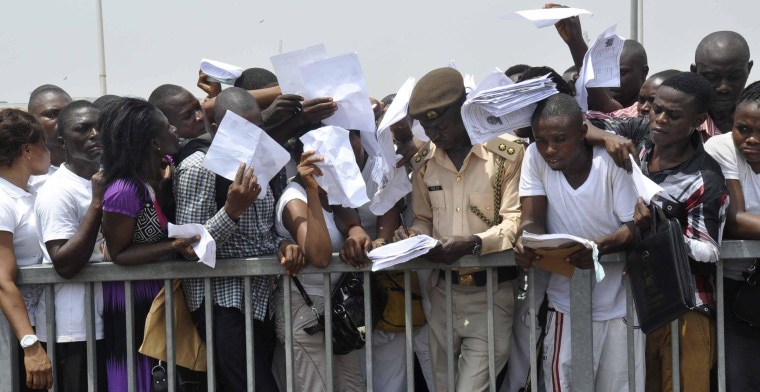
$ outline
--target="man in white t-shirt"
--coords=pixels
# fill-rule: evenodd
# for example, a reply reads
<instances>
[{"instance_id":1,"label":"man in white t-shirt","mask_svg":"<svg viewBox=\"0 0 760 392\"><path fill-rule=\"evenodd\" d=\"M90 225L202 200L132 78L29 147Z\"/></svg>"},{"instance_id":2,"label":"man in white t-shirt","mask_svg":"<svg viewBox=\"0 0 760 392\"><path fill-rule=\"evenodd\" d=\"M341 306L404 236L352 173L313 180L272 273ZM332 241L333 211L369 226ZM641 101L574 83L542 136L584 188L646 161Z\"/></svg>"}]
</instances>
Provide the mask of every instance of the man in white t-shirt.
<instances>
[{"instance_id":1,"label":"man in white t-shirt","mask_svg":"<svg viewBox=\"0 0 760 392\"><path fill-rule=\"evenodd\" d=\"M58 119L60 134L58 138L66 153L66 160L55 173L51 175L38 191L35 207L44 258L43 263L52 263L57 273L65 278L73 278L87 263L103 262L104 241L100 229L102 215L101 202L105 188L104 179L99 171L102 150L95 126L100 112L89 101L76 101L63 108ZM87 391L87 354L86 283L62 283L55 285L56 352L58 391ZM102 353L103 325L102 315L103 301L101 283L93 283L93 289L95 335L97 351ZM51 340L44 325L46 304L43 295L37 308L38 332L39 339L50 344ZM98 365L98 390L106 390L105 357L94 360Z\"/></svg>"},{"instance_id":2,"label":"man in white t-shirt","mask_svg":"<svg viewBox=\"0 0 760 392\"><path fill-rule=\"evenodd\" d=\"M58 136L57 121L61 112L72 100L69 94L59 87L51 84L46 84L36 88L30 95L27 111L43 126L46 140L46 145L50 151L51 159L51 164L47 174L30 177L30 184L33 189L39 189L50 176L56 171L66 158L66 153L58 141Z\"/></svg>"},{"instance_id":3,"label":"man in white t-shirt","mask_svg":"<svg viewBox=\"0 0 760 392\"><path fill-rule=\"evenodd\" d=\"M603 148L587 146L585 142L586 127L581 110L573 98L564 94L557 94L540 103L534 114L532 125L535 143L528 147L523 163L519 191L522 207L520 234L525 231L536 234L568 234L593 240L601 254L620 251L632 244L635 238L633 220L636 195L631 178L617 166ZM622 283L624 263L605 263L605 278L596 283L592 291L593 355L596 391L628 391L627 355L626 306L625 292ZM570 324L570 278L554 273L550 277L547 293L550 307L544 344L543 365L546 388L556 391L572 390ZM542 257L523 245L520 237L515 248L516 263L521 267L528 268ZM594 266L592 249L586 248L567 256L566 261L578 268L589 269ZM643 336L637 328L635 336L637 379L643 379ZM638 389L643 390L643 383L638 383Z\"/></svg>"}]
</instances>

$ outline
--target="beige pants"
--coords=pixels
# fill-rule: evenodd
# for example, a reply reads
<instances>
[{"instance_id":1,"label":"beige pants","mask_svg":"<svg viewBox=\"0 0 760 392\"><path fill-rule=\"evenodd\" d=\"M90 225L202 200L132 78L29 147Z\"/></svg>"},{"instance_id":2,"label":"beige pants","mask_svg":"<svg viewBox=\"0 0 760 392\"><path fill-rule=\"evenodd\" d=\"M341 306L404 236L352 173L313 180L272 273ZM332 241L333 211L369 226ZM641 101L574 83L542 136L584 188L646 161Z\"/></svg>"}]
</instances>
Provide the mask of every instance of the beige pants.
<instances>
[{"instance_id":1,"label":"beige pants","mask_svg":"<svg viewBox=\"0 0 760 392\"><path fill-rule=\"evenodd\" d=\"M467 392L488 391L489 382L488 351L487 296L486 287L467 287L452 284L453 324L453 333L455 368L456 391ZM430 350L437 392L451 391L448 386L446 330L447 329L446 312L445 281L441 280L430 285L430 295L432 310L429 320ZM508 359L514 312L514 286L513 281L498 283L494 296L494 326L495 370L497 374L502 370Z\"/></svg>"},{"instance_id":2,"label":"beige pants","mask_svg":"<svg viewBox=\"0 0 760 392\"><path fill-rule=\"evenodd\" d=\"M315 317L310 307L306 305L302 296L295 289L292 293L293 347L295 390L301 392L319 392L326 391L326 366L325 339L323 331L310 336L303 330L304 326L312 325ZM366 389L364 378L358 364L357 351L343 355L334 355L330 354L333 360L333 371L334 391L339 392L354 392ZM280 340L275 353L273 371L281 390L285 390L285 348ZM276 318L282 318L282 288L278 288L275 294ZM309 296L321 311L324 301L323 297ZM278 336L284 336L283 325L278 325Z\"/></svg>"}]
</instances>

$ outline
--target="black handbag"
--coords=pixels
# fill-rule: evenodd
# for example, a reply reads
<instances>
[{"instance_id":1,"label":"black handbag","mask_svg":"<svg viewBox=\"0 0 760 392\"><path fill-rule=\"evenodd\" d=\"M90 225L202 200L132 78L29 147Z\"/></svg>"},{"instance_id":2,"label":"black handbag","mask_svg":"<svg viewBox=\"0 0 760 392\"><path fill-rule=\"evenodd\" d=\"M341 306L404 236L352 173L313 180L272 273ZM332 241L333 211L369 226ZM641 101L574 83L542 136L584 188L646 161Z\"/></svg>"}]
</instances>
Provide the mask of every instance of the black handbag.
<instances>
[{"instance_id":1,"label":"black handbag","mask_svg":"<svg viewBox=\"0 0 760 392\"><path fill-rule=\"evenodd\" d=\"M734 312L737 318L753 326L760 326L760 310L757 305L760 304L760 285L757 284L760 277L760 260L755 260L752 266L743 272L744 283L740 287L737 293L734 304Z\"/></svg>"},{"instance_id":2,"label":"black handbag","mask_svg":"<svg viewBox=\"0 0 760 392\"><path fill-rule=\"evenodd\" d=\"M364 286L362 273L349 272L342 275L331 293L330 299L332 306L332 339L334 355L344 355L364 347L366 333L364 307ZM316 317L316 324L304 328L304 331L311 335L324 331L325 325L324 312L318 312L311 299L306 292L297 277L291 277L307 305L312 309ZM387 299L384 292L378 288L372 276L371 290L373 302L372 307L372 321L374 326L382 316L382 311L385 307Z\"/></svg>"},{"instance_id":3,"label":"black handbag","mask_svg":"<svg viewBox=\"0 0 760 392\"><path fill-rule=\"evenodd\" d=\"M695 306L695 289L691 275L690 263L680 223L677 219L668 219L660 208L652 203L651 210L651 229L642 233L640 242L627 254L626 267L641 328L644 333L649 333L669 323Z\"/></svg>"},{"instance_id":4,"label":"black handbag","mask_svg":"<svg viewBox=\"0 0 760 392\"><path fill-rule=\"evenodd\" d=\"M151 373L151 392L164 392L168 391L168 385L167 372L163 365L162 366L162 361L159 361L157 365L152 368Z\"/></svg>"}]
</instances>

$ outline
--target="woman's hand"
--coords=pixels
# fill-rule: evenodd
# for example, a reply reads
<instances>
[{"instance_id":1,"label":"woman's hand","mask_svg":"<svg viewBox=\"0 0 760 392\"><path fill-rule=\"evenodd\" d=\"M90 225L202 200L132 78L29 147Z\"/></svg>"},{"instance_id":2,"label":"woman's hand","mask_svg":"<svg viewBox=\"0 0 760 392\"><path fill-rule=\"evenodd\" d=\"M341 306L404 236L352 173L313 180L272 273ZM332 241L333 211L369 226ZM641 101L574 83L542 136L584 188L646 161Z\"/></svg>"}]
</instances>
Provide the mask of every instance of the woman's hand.
<instances>
[{"instance_id":1,"label":"woman's hand","mask_svg":"<svg viewBox=\"0 0 760 392\"><path fill-rule=\"evenodd\" d=\"M31 346L24 349L24 364L26 372L26 386L31 389L37 390L42 389L48 389L52 388L53 384L52 366L47 354L38 341Z\"/></svg>"},{"instance_id":2,"label":"woman's hand","mask_svg":"<svg viewBox=\"0 0 760 392\"><path fill-rule=\"evenodd\" d=\"M281 265L284 267L290 276L296 276L298 272L306 266L307 262L304 254L299 246L288 241L283 241L277 251L277 256L280 260Z\"/></svg>"},{"instance_id":3,"label":"woman's hand","mask_svg":"<svg viewBox=\"0 0 760 392\"><path fill-rule=\"evenodd\" d=\"M301 180L304 188L314 190L320 188L313 176L322 176L323 174L321 170L314 164L324 161L324 157L313 156L317 153L311 149L310 151L306 151L302 154L300 162L297 168L299 177Z\"/></svg>"},{"instance_id":4,"label":"woman's hand","mask_svg":"<svg viewBox=\"0 0 760 392\"><path fill-rule=\"evenodd\" d=\"M196 243L200 240L200 235L195 235L197 236L186 238L179 238L173 239L171 244L172 248L175 252L180 253L184 257L189 260L198 260L199 258L191 246Z\"/></svg>"}]
</instances>

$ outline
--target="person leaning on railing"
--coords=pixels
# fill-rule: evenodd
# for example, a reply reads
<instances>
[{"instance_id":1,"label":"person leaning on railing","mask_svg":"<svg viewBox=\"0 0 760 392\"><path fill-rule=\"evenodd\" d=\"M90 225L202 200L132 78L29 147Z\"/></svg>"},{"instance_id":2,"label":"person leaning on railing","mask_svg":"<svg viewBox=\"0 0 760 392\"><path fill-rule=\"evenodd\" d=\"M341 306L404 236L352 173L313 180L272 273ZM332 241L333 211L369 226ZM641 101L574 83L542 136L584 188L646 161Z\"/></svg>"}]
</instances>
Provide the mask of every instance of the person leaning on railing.
<instances>
[{"instance_id":1,"label":"person leaning on railing","mask_svg":"<svg viewBox=\"0 0 760 392\"><path fill-rule=\"evenodd\" d=\"M726 180L729 198L725 235L730 238L754 240L760 240L760 157L760 82L753 82L739 96L735 112L732 132L713 137L705 143L705 149L720 165ZM751 295L758 292L757 288L753 289L748 285L758 277L744 272L756 265L756 261L748 261L726 263L724 269L724 302L726 374L726 386L728 391L760 391L760 374L755 370L760 357L760 326L750 321L760 319L760 308L754 306L754 312L742 313L741 308L737 313L736 305L739 295ZM753 297L747 297L753 302L759 299L756 293Z\"/></svg>"},{"instance_id":2,"label":"person leaning on railing","mask_svg":"<svg viewBox=\"0 0 760 392\"><path fill-rule=\"evenodd\" d=\"M46 174L50 165L50 153L46 146L42 126L28 113L15 109L6 109L0 112L0 308L19 339L23 353L23 363L19 363L20 379L21 383L31 390L52 388L53 382L51 362L35 334L35 309L43 287L27 285L18 287L15 283L18 266L37 264L42 262L42 254L34 211L35 191L29 187L30 176Z\"/></svg>"},{"instance_id":3,"label":"person leaning on railing","mask_svg":"<svg viewBox=\"0 0 760 392\"><path fill-rule=\"evenodd\" d=\"M161 205L160 200L166 200L166 181L171 190L171 165L166 165L166 155L177 154L179 147L175 129L155 106L145 101L131 98L123 98L106 106L97 123L97 128L101 133L103 149L102 163L107 185L103 201L103 234L106 244L107 255L114 263L127 266L141 264L169 258L178 253L187 258L198 259L190 246L200 238L168 239L167 231L166 205ZM109 390L127 390L127 379L125 293L124 281L103 283L104 307L104 335L106 343L105 355L99 360L106 360ZM134 331L135 353L143 339L145 319L155 297L163 286L163 282L158 280L133 282L135 327ZM147 391L150 387L150 371L157 361L137 353L136 380L137 391Z\"/></svg>"},{"instance_id":4,"label":"person leaning on railing","mask_svg":"<svg viewBox=\"0 0 760 392\"><path fill-rule=\"evenodd\" d=\"M323 161L322 157L316 156L314 151L302 152L297 175L285 189L276 207L276 228L279 235L295 240L302 250L306 258L298 265L285 265L289 275L296 275L307 263L319 268L326 268L331 261L333 249L338 249L343 245L344 236L335 224L333 211L328 202L326 192L319 186L314 177L322 174L316 163ZM295 285L291 285L291 309L284 309L284 288L282 282L290 277L285 275L275 291L275 322L279 346L276 351L274 363L284 364L284 347L285 333L284 312L292 312L294 378L299 381L295 384L297 391L324 391L326 387L326 356L333 356L335 389L339 391L358 391L364 389L364 378L359 368L355 351L344 355L335 355L325 352L325 332L308 333L306 329L317 324L316 316ZM325 293L322 274L306 274L298 276L306 293L313 302L316 310L322 312L325 300L329 300L329 293ZM284 390L285 377L284 369L275 368L275 375ZM331 273L331 281L334 288L341 273Z\"/></svg>"}]
</instances>

